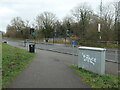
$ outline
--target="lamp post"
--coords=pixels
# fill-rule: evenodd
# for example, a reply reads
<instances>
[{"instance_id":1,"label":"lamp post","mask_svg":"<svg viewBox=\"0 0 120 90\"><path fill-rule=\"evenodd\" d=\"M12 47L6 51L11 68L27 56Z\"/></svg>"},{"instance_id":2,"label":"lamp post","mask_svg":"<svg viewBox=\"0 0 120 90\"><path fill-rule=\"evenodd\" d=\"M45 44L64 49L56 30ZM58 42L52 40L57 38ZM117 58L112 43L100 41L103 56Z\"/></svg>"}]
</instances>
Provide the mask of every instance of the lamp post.
<instances>
[{"instance_id":1,"label":"lamp post","mask_svg":"<svg viewBox=\"0 0 120 90\"><path fill-rule=\"evenodd\" d=\"M66 45L66 40L69 35L69 30L66 30L65 37L65 47Z\"/></svg>"},{"instance_id":2,"label":"lamp post","mask_svg":"<svg viewBox=\"0 0 120 90\"><path fill-rule=\"evenodd\" d=\"M56 35L56 30L54 30L53 33L53 45L54 43L54 39Z\"/></svg>"},{"instance_id":3,"label":"lamp post","mask_svg":"<svg viewBox=\"0 0 120 90\"><path fill-rule=\"evenodd\" d=\"M101 38L101 23L102 22L98 23L98 28L99 38L101 41L102 36ZM102 0L101 0L100 5L100 20L102 17Z\"/></svg>"},{"instance_id":4,"label":"lamp post","mask_svg":"<svg viewBox=\"0 0 120 90\"><path fill-rule=\"evenodd\" d=\"M101 30L100 32L101 28L101 24L99 22L98 27L99 38L101 41Z\"/></svg>"}]
</instances>

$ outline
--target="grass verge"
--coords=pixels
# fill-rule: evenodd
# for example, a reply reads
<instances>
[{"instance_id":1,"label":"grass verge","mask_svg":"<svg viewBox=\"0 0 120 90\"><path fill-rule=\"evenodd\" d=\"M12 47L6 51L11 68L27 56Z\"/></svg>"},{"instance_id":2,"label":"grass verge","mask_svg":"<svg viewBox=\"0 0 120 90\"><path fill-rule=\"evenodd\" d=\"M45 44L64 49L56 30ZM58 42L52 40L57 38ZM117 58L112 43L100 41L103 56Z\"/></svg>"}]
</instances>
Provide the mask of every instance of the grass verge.
<instances>
[{"instance_id":1,"label":"grass verge","mask_svg":"<svg viewBox=\"0 0 120 90\"><path fill-rule=\"evenodd\" d=\"M2 46L2 87L4 88L9 84L10 80L11 80L19 74L27 65L33 58L35 55L36 54L30 53L28 51L18 48L11 46L7 44L3 43Z\"/></svg>"},{"instance_id":2,"label":"grass verge","mask_svg":"<svg viewBox=\"0 0 120 90\"><path fill-rule=\"evenodd\" d=\"M19 38L13 38L7 37L3 37L3 39L8 40L12 40L23 41L25 39Z\"/></svg>"},{"instance_id":3,"label":"grass verge","mask_svg":"<svg viewBox=\"0 0 120 90\"><path fill-rule=\"evenodd\" d=\"M89 84L92 88L119 88L120 87L120 83L119 79L120 79L118 76L110 75L111 74L100 75L90 72L81 68L76 67L78 66L71 65L68 67L72 68L79 74L83 81L84 81Z\"/></svg>"},{"instance_id":4,"label":"grass verge","mask_svg":"<svg viewBox=\"0 0 120 90\"><path fill-rule=\"evenodd\" d=\"M2 89L2 42L0 40L0 90ZM1 39L1 38L0 37L0 39Z\"/></svg>"}]
</instances>

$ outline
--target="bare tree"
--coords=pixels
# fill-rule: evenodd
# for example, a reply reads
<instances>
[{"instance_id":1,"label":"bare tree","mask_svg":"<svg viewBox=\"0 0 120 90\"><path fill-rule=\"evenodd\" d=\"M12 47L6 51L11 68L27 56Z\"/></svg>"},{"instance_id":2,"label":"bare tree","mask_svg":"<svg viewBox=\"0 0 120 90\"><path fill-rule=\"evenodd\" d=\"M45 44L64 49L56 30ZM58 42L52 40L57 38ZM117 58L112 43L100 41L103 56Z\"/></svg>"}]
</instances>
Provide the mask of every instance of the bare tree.
<instances>
[{"instance_id":1,"label":"bare tree","mask_svg":"<svg viewBox=\"0 0 120 90\"><path fill-rule=\"evenodd\" d=\"M117 6L118 8L117 3L112 4L114 3L112 3L107 4L109 5L104 5L103 7L103 11L102 15L103 13L101 22L102 24L102 28L101 28L103 40L108 40L106 41L111 40L115 40L114 35L116 37L115 33L113 33L113 31L117 33L117 31L118 23L117 25L118 19L118 10ZM114 11L116 12L113 12ZM115 28L112 28L113 27Z\"/></svg>"},{"instance_id":2,"label":"bare tree","mask_svg":"<svg viewBox=\"0 0 120 90\"><path fill-rule=\"evenodd\" d=\"M63 18L63 28L64 26L66 36L71 36L71 35L73 31L71 28L71 27L74 22L75 21L71 18L73 17L67 16Z\"/></svg>"},{"instance_id":3,"label":"bare tree","mask_svg":"<svg viewBox=\"0 0 120 90\"><path fill-rule=\"evenodd\" d=\"M19 37L19 34L18 36L16 28L10 25L7 25L7 29L6 36L9 37L15 38L16 36Z\"/></svg>"},{"instance_id":4,"label":"bare tree","mask_svg":"<svg viewBox=\"0 0 120 90\"><path fill-rule=\"evenodd\" d=\"M29 21L25 20L27 21L22 20L21 17L16 17L12 19L10 25L7 26L7 35L9 36L19 38L17 37L22 38L28 38L29 36L29 28L30 30L29 25Z\"/></svg>"},{"instance_id":5,"label":"bare tree","mask_svg":"<svg viewBox=\"0 0 120 90\"><path fill-rule=\"evenodd\" d=\"M115 13L114 11L114 29L115 35L114 39L118 41L118 35L119 31L118 33L120 26L119 28L120 24L119 26L120 22L119 24L120 20L120 1L118 2L114 2L113 4Z\"/></svg>"},{"instance_id":6,"label":"bare tree","mask_svg":"<svg viewBox=\"0 0 120 90\"><path fill-rule=\"evenodd\" d=\"M56 20L56 18L55 14L54 14L50 12L44 12L42 13L36 17L36 23L39 30L43 30L42 31L46 39L47 38L52 37L53 31L54 31L54 27Z\"/></svg>"},{"instance_id":7,"label":"bare tree","mask_svg":"<svg viewBox=\"0 0 120 90\"><path fill-rule=\"evenodd\" d=\"M22 32L24 31L22 30L25 26L25 22L19 17L15 17L15 18L11 20L11 25L15 27L16 27L16 29Z\"/></svg>"},{"instance_id":8,"label":"bare tree","mask_svg":"<svg viewBox=\"0 0 120 90\"><path fill-rule=\"evenodd\" d=\"M72 11L73 16L77 19L75 20L79 23L78 26L79 24L78 28L79 28L78 32L80 36L78 36L82 39L85 39L85 34L87 29L88 23L89 25L91 14L92 16L92 11L88 5L84 4L82 5L81 5L77 7L73 10Z\"/></svg>"}]
</instances>

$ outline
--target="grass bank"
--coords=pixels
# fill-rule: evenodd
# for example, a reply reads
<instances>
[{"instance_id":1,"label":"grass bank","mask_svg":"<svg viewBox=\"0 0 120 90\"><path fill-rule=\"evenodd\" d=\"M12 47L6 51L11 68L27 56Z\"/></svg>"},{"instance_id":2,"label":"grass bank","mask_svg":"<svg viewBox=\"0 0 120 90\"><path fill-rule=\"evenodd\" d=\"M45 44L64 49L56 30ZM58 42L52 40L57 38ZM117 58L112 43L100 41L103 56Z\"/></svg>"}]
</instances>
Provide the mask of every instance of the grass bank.
<instances>
[{"instance_id":1,"label":"grass bank","mask_svg":"<svg viewBox=\"0 0 120 90\"><path fill-rule=\"evenodd\" d=\"M84 82L88 83L92 88L119 88L120 87L120 83L119 79L120 79L118 76L110 75L111 74L100 75L90 72L81 68L77 68L79 67L73 65L69 66L69 67L74 69L80 76Z\"/></svg>"},{"instance_id":2,"label":"grass bank","mask_svg":"<svg viewBox=\"0 0 120 90\"><path fill-rule=\"evenodd\" d=\"M2 42L0 40L0 90L1 90L2 86Z\"/></svg>"},{"instance_id":3,"label":"grass bank","mask_svg":"<svg viewBox=\"0 0 120 90\"><path fill-rule=\"evenodd\" d=\"M28 51L14 47L4 43L2 45L2 87L4 88L9 84L10 80L11 80L19 74L27 65L33 58L35 55L36 54L30 53Z\"/></svg>"}]
</instances>

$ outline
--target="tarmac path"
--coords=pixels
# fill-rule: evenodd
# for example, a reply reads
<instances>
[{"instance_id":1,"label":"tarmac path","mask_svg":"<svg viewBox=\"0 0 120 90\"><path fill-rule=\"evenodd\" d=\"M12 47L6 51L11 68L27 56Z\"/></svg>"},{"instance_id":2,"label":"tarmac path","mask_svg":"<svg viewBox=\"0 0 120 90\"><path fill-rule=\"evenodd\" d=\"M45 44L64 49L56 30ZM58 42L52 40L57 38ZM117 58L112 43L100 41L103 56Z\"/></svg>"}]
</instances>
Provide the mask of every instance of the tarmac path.
<instances>
[{"instance_id":1,"label":"tarmac path","mask_svg":"<svg viewBox=\"0 0 120 90\"><path fill-rule=\"evenodd\" d=\"M74 70L70 68L67 66L73 64L72 62L71 64L72 57L71 55L67 55L53 52L40 50L36 50L36 56L33 61L29 64L25 70L21 73L12 81L8 87L9 88L86 88L90 87L90 86L84 83L81 79L79 75L77 75Z\"/></svg>"}]
</instances>

